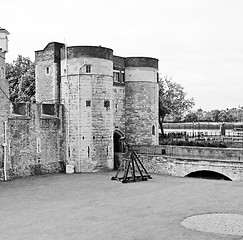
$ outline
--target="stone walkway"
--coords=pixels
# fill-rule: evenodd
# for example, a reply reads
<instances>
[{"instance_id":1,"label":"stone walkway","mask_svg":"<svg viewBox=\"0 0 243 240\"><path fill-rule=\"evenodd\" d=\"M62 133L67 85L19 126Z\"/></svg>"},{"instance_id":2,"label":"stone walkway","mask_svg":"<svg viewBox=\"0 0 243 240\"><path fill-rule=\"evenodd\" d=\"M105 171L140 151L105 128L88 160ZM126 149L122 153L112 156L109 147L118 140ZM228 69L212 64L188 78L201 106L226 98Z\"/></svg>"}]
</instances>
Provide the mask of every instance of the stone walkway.
<instances>
[{"instance_id":1,"label":"stone walkway","mask_svg":"<svg viewBox=\"0 0 243 240\"><path fill-rule=\"evenodd\" d=\"M115 173L105 173L103 174L60 174L30 177L6 182L0 182L0 239L9 240L82 240L114 240L181 240L215 240L222 239L226 240L237 239L243 239L243 236L238 236L198 231L184 227L181 223L185 218L196 215L215 213L243 215L243 182L236 182L173 177L158 175L153 175L153 179L144 182L140 182L123 184L117 181L110 181L111 176Z\"/></svg>"}]
</instances>

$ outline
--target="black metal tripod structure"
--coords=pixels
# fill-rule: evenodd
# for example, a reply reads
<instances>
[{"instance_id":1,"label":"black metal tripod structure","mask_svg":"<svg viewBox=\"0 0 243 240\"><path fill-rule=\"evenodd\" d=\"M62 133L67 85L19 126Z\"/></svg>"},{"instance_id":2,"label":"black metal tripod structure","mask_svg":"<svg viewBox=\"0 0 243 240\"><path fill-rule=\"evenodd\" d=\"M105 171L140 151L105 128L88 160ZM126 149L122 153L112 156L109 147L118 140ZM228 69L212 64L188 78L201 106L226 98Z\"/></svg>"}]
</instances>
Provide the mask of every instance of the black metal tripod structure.
<instances>
[{"instance_id":1,"label":"black metal tripod structure","mask_svg":"<svg viewBox=\"0 0 243 240\"><path fill-rule=\"evenodd\" d=\"M132 181L134 182L138 180L147 181L147 179L152 179L152 176L149 174L148 173L136 153L135 150L133 150L132 146L127 143L123 140L128 150L127 153L127 154L131 156L128 158L124 158L119 167L117 172L115 176L110 179L113 180L118 180L122 182L122 183L126 183L130 181Z\"/></svg>"}]
</instances>

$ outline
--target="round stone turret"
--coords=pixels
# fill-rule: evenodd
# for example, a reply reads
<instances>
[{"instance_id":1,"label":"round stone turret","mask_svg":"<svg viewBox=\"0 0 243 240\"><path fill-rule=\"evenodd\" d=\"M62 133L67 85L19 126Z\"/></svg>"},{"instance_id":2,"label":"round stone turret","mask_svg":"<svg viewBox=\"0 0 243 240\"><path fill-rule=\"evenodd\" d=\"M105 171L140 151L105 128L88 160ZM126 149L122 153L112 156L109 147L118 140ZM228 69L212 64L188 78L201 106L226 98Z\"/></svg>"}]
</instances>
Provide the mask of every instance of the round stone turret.
<instances>
[{"instance_id":1,"label":"round stone turret","mask_svg":"<svg viewBox=\"0 0 243 240\"><path fill-rule=\"evenodd\" d=\"M125 113L126 117L125 126L126 141L131 144L158 144L158 135L159 137L158 128L159 124L158 123L159 116L158 115L158 59L153 58L141 57L130 57L126 58L125 65L126 66L125 73Z\"/></svg>"},{"instance_id":2,"label":"round stone turret","mask_svg":"<svg viewBox=\"0 0 243 240\"><path fill-rule=\"evenodd\" d=\"M61 98L66 110L66 122L68 139L69 157L68 161L74 164L76 172L93 172L108 169L113 169L114 164L113 157L113 112L112 105L113 83L113 51L107 48L90 46L75 46L61 49L61 80L62 84L61 93Z\"/></svg>"}]
</instances>

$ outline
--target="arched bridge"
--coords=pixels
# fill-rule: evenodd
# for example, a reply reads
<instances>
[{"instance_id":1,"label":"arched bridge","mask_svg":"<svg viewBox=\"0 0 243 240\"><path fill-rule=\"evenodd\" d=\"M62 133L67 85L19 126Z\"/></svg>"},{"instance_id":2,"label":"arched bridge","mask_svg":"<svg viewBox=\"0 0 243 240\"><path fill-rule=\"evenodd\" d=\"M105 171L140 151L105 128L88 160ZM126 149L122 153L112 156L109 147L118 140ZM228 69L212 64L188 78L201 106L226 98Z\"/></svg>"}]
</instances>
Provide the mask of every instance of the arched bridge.
<instances>
[{"instance_id":1,"label":"arched bridge","mask_svg":"<svg viewBox=\"0 0 243 240\"><path fill-rule=\"evenodd\" d=\"M224 179L229 179L233 181L243 181L243 149L235 149L213 148L196 147L172 146L142 146L134 146L134 148L137 152L140 158L143 162L148 172L183 177L192 175L194 173L205 171L218 173L226 178Z\"/></svg>"}]
</instances>

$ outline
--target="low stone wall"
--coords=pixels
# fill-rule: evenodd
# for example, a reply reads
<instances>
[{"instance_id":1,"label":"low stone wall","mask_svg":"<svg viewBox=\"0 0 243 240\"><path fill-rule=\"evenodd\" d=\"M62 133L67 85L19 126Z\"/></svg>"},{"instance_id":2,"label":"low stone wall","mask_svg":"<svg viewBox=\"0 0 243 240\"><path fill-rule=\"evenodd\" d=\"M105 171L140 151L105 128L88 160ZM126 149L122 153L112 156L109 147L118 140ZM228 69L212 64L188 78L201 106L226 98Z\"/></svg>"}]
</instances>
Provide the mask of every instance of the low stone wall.
<instances>
[{"instance_id":1,"label":"low stone wall","mask_svg":"<svg viewBox=\"0 0 243 240\"><path fill-rule=\"evenodd\" d=\"M205 159L213 159L239 161L243 161L243 148L239 149L240 148L220 148L198 147L181 146L161 145L155 145L151 146L139 145L132 146L138 153L145 154L164 155L190 158Z\"/></svg>"},{"instance_id":2,"label":"low stone wall","mask_svg":"<svg viewBox=\"0 0 243 240\"><path fill-rule=\"evenodd\" d=\"M174 176L183 177L187 176L190 173L198 171L212 171L217 172L224 175L234 181L243 181L243 162L223 161L206 161L198 159L197 160L188 158L183 159L178 157L166 156L158 155L138 154L139 159L142 161L147 171L150 173L162 174Z\"/></svg>"},{"instance_id":3,"label":"low stone wall","mask_svg":"<svg viewBox=\"0 0 243 240\"><path fill-rule=\"evenodd\" d=\"M190 173L198 171L212 171L217 172L224 175L232 180L237 181L243 181L243 149L231 149L192 147L170 146L146 146L138 145L132 147L136 151L139 158L143 163L147 171L150 173L162 174L175 176L184 177ZM120 159L124 158L121 154Z\"/></svg>"}]
</instances>

